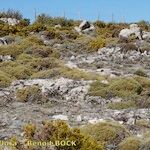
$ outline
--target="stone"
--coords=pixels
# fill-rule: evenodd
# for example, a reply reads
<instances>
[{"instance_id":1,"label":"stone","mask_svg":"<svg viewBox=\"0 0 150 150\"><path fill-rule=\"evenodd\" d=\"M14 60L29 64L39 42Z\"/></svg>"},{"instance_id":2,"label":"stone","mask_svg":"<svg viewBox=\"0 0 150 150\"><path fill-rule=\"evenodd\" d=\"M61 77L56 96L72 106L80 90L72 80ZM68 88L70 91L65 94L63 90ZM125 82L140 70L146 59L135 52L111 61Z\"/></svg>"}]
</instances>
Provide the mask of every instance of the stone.
<instances>
[{"instance_id":1,"label":"stone","mask_svg":"<svg viewBox=\"0 0 150 150\"><path fill-rule=\"evenodd\" d=\"M139 28L137 24L131 24L129 29L124 29L120 31L119 36L120 39L128 39L130 35L131 36L133 34L141 40L142 40L143 36L142 38L142 29L140 27Z\"/></svg>"},{"instance_id":2,"label":"stone","mask_svg":"<svg viewBox=\"0 0 150 150\"><path fill-rule=\"evenodd\" d=\"M88 33L95 30L95 29L94 25L89 23L89 22L85 20L86 21L80 22L82 23L78 26L80 27L76 27L74 28L79 34L84 33Z\"/></svg>"},{"instance_id":3,"label":"stone","mask_svg":"<svg viewBox=\"0 0 150 150\"><path fill-rule=\"evenodd\" d=\"M55 120L61 120L68 121L68 116L64 115L54 115L52 118Z\"/></svg>"},{"instance_id":4,"label":"stone","mask_svg":"<svg viewBox=\"0 0 150 150\"><path fill-rule=\"evenodd\" d=\"M61 28L62 27L59 23L57 26L56 24L54 28Z\"/></svg>"},{"instance_id":5,"label":"stone","mask_svg":"<svg viewBox=\"0 0 150 150\"><path fill-rule=\"evenodd\" d=\"M20 21L14 18L0 18L1 22L2 20L3 22L8 24L14 26L20 23Z\"/></svg>"},{"instance_id":6,"label":"stone","mask_svg":"<svg viewBox=\"0 0 150 150\"><path fill-rule=\"evenodd\" d=\"M83 21L79 26L79 28L82 30L86 30L84 29L90 28L91 25L90 24L88 21Z\"/></svg>"}]
</instances>

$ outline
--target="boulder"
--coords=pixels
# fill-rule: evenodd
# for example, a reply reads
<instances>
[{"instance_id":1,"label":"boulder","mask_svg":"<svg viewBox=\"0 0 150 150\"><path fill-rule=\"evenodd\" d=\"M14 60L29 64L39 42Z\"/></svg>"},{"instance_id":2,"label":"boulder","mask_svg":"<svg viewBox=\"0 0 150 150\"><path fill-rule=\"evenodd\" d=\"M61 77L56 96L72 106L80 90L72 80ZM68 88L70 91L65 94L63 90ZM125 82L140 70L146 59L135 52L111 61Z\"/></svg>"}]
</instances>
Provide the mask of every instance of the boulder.
<instances>
[{"instance_id":1,"label":"boulder","mask_svg":"<svg viewBox=\"0 0 150 150\"><path fill-rule=\"evenodd\" d=\"M120 39L127 39L133 34L139 39L141 40L143 38L142 35L142 29L140 27L139 28L137 24L131 24L128 30L127 28L120 31L119 36Z\"/></svg>"},{"instance_id":2,"label":"boulder","mask_svg":"<svg viewBox=\"0 0 150 150\"><path fill-rule=\"evenodd\" d=\"M87 21L83 21L79 26L80 29L83 30L84 30L91 27L90 23Z\"/></svg>"},{"instance_id":3,"label":"boulder","mask_svg":"<svg viewBox=\"0 0 150 150\"><path fill-rule=\"evenodd\" d=\"M83 21L79 26L80 27L77 27L73 28L79 33L81 34L82 33L87 33L95 30L95 28L93 24L91 24L87 21Z\"/></svg>"}]
</instances>

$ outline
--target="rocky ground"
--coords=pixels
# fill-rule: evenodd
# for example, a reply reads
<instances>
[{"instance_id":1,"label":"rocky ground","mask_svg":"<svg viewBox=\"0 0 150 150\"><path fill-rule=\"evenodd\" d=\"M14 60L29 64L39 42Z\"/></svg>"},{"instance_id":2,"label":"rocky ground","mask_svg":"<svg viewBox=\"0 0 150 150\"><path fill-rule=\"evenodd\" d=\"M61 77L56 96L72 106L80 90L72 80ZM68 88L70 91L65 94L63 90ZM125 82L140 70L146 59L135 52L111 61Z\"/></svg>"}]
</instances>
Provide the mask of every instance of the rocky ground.
<instances>
[{"instance_id":1,"label":"rocky ground","mask_svg":"<svg viewBox=\"0 0 150 150\"><path fill-rule=\"evenodd\" d=\"M140 127L135 123L141 119L148 123L150 122L150 112L149 108L136 108L116 109L112 109L108 108L108 104L114 104L125 100L121 97L116 96L109 98L105 98L100 96L90 95L89 92L92 83L96 81L96 79L91 79L87 80L83 78L79 79L72 79L62 76L60 76L56 78L46 78L26 79L16 80L12 82L10 86L0 88L0 139L6 139L16 135L22 138L23 136L22 128L25 124L30 123L40 124L44 120L58 120L58 119L67 121L72 126L78 126L90 124L94 124L98 122L114 121L119 124L123 124L130 132L138 137L142 137L145 132L149 131L149 127ZM80 54L72 51L72 42L64 43L58 42L51 40L46 40L43 42L50 45L54 42L53 46L49 46L58 50L61 54L61 61L63 61L65 67L72 69L76 69L85 73L95 75L101 78L98 82L108 86L112 79L113 80L120 78L127 78L134 77L135 73L138 69L142 69L146 75L146 78L149 79L150 73L150 51L142 51L134 49L128 51L127 52L125 48L118 44L114 46L110 47L104 47L95 52L87 53ZM39 102L35 100L26 102L17 101L16 91L27 87L34 86L34 85L40 87L42 96L46 97L46 101ZM92 28L88 23L84 22L76 29L80 34L84 34L90 31L95 29L92 25ZM1 62L8 61L14 61L11 56L7 56L1 55ZM8 43L2 38L0 39L2 46ZM76 46L73 46L73 50L78 49L79 43L76 43ZM83 25L86 30L84 33L81 33L82 29ZM137 40L142 43L146 41L142 39ZM150 84L148 84L148 89L150 88ZM134 32L138 32L137 30ZM81 44L82 47L82 41Z\"/></svg>"}]
</instances>

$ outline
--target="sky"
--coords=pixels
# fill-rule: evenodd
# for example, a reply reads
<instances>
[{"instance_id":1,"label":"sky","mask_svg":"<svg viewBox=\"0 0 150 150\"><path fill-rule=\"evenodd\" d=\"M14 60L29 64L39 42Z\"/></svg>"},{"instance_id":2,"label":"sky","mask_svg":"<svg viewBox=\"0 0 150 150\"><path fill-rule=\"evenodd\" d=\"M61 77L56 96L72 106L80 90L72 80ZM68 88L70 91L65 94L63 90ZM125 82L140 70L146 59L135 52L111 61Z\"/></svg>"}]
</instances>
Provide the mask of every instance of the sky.
<instances>
[{"instance_id":1,"label":"sky","mask_svg":"<svg viewBox=\"0 0 150 150\"><path fill-rule=\"evenodd\" d=\"M0 11L6 10L10 8L11 9L18 10L22 13L25 18L30 18L33 22L35 18L35 9L37 13L38 14L45 13L50 15L51 16L56 16L60 17L64 16L68 18L94 21L98 19L99 19L103 21L109 22L113 20L116 22L136 22L142 20L150 21L150 0L2 0L0 4Z\"/></svg>"}]
</instances>

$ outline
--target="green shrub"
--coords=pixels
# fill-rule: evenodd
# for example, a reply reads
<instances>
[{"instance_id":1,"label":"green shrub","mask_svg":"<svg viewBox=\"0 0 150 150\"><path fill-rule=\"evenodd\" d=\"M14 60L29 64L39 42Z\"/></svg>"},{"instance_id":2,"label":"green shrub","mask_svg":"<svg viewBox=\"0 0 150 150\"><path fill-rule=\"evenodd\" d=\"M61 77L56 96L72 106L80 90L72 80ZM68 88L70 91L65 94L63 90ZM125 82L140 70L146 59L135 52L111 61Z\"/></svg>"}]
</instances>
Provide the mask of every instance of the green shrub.
<instances>
[{"instance_id":1,"label":"green shrub","mask_svg":"<svg viewBox=\"0 0 150 150\"><path fill-rule=\"evenodd\" d=\"M140 144L141 140L135 137L131 137L124 139L119 145L119 150L139 150L140 146Z\"/></svg>"},{"instance_id":2,"label":"green shrub","mask_svg":"<svg viewBox=\"0 0 150 150\"><path fill-rule=\"evenodd\" d=\"M41 89L37 86L33 85L34 86L23 87L25 88L19 89L16 91L16 97L17 101L22 102L41 102L42 100L42 93Z\"/></svg>"}]
</instances>

